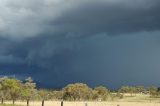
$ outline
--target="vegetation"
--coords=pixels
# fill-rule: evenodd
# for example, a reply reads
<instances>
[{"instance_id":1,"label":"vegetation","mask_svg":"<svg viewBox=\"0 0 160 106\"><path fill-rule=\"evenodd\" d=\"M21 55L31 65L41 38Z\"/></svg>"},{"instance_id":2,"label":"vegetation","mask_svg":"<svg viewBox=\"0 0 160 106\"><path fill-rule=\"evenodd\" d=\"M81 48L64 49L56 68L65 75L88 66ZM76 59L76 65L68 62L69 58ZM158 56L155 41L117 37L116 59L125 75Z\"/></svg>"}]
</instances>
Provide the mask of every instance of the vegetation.
<instances>
[{"instance_id":1,"label":"vegetation","mask_svg":"<svg viewBox=\"0 0 160 106\"><path fill-rule=\"evenodd\" d=\"M140 86L123 86L119 89L116 91L112 91L112 92L107 88L103 86L99 86L94 88L90 88L88 85L81 83L70 84L60 90L56 90L40 89L36 89L36 83L34 83L31 77L27 78L25 81L21 81L17 79L13 78L3 77L4 78L0 78L0 96L3 105L3 100L11 100L13 101L13 105L16 101L17 100L23 100L27 101L28 105L30 100L58 100L77 101L86 101L86 100L90 101L94 100L101 101L114 100L115 98L122 99L124 96L124 94L130 94L127 96L133 97L137 94L151 95L150 96L150 98L156 98L160 97L160 88L154 87L144 88L146 87Z\"/></svg>"}]
</instances>

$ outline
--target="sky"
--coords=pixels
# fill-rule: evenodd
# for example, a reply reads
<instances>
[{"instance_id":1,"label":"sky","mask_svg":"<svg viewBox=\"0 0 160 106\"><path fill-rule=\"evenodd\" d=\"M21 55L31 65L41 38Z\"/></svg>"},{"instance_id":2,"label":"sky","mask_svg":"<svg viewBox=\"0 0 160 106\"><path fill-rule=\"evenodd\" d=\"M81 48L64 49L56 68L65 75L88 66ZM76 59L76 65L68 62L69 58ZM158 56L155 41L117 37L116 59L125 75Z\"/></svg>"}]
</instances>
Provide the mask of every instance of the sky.
<instances>
[{"instance_id":1,"label":"sky","mask_svg":"<svg viewBox=\"0 0 160 106\"><path fill-rule=\"evenodd\" d=\"M20 79L23 79L30 76L35 80L40 87L46 87L50 88L63 87L70 83L82 82L87 84L92 87L102 85L112 88L117 88L124 85L128 85L132 86L136 85L153 86L160 86L160 81L159 77L160 71L160 16L159 12L160 10L160 0L0 0L0 76L15 76Z\"/></svg>"}]
</instances>

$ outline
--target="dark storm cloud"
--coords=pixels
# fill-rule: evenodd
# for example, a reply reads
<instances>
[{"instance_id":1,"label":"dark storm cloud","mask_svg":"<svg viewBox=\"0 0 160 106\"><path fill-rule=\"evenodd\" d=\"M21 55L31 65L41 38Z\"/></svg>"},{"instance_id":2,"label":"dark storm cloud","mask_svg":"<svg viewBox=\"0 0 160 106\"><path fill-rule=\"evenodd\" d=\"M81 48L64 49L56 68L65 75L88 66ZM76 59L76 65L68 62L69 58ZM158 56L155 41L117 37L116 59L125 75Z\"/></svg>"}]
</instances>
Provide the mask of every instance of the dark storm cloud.
<instances>
[{"instance_id":1,"label":"dark storm cloud","mask_svg":"<svg viewBox=\"0 0 160 106\"><path fill-rule=\"evenodd\" d=\"M55 35L78 36L93 35L101 33L114 34L130 33L134 32L151 31L155 31L160 29L160 24L159 20L160 16L159 13L160 7L159 9L160 0L133 0L135 1L127 0L83 0L79 1L75 0L66 0L68 1L62 0L23 0L25 1L17 0L12 1L8 0L2 0L0 5L1 9L0 11L1 15L0 20L0 30L1 36L22 37L30 37L40 35L47 35L57 36Z\"/></svg>"},{"instance_id":2,"label":"dark storm cloud","mask_svg":"<svg viewBox=\"0 0 160 106\"><path fill-rule=\"evenodd\" d=\"M123 34L132 34L144 32L156 35L155 32L160 30L159 0L88 0L22 0L1 0L0 3L0 74L24 76L33 76L40 83L48 82L49 79L54 82L50 85L58 86L72 82L76 82L81 81L90 83L93 85L101 82L106 84L105 80L110 80L110 76L121 68L120 73L124 69L125 71L129 69L127 66L126 70L117 63L124 63L128 60L123 61L120 57L125 57L122 50L128 52L127 44L134 45L129 42L118 47L120 41L116 37ZM109 36L117 35L113 41L111 37L103 37L103 35L111 35ZM113 62L116 60L118 69L113 65L117 65ZM114 58L119 55L118 61ZM118 81L118 77L114 81ZM137 41L137 37L134 41ZM108 46L106 48L102 46ZM108 49L107 53L105 49ZM126 55L133 54L129 52L130 53ZM144 34L139 34L140 36Z\"/></svg>"},{"instance_id":3,"label":"dark storm cloud","mask_svg":"<svg viewBox=\"0 0 160 106\"><path fill-rule=\"evenodd\" d=\"M36 37L28 38L24 40L20 41L10 40L2 40L6 43L1 42L2 51L4 51L0 53L1 57L0 58L0 74L3 75L8 75L25 76L23 77L31 76L35 79L40 83L45 84L43 83L49 80L56 81L49 85L52 86L59 86L65 84L69 81L73 81L75 79L73 74L77 73L72 69L73 63L78 58L82 58L78 55L82 53L84 54L83 51L79 50L78 51L79 47L77 47L77 42L79 45L79 40L74 38L55 37L49 36L38 36ZM48 83L46 83L46 86L48 86ZM68 78L66 77L71 76Z\"/></svg>"},{"instance_id":4,"label":"dark storm cloud","mask_svg":"<svg viewBox=\"0 0 160 106\"><path fill-rule=\"evenodd\" d=\"M112 1L114 2L108 1L96 1L84 3L69 11L64 13L61 17L54 21L53 20L53 25L56 24L61 31L65 30L67 34L72 36L77 35L93 35L101 33L106 33L110 35L115 34L117 35L125 33L130 33L148 31L154 31L159 30L160 26L160 20L159 22L160 17L159 12L160 8L159 7L160 2L156 0L151 1L145 0L137 1L132 2L128 0L121 0L119 1Z\"/></svg>"},{"instance_id":5,"label":"dark storm cloud","mask_svg":"<svg viewBox=\"0 0 160 106\"><path fill-rule=\"evenodd\" d=\"M144 33L132 36L120 36L110 37L102 35L101 36L87 37L79 39L72 37L67 38L60 36L61 37L45 36L38 36L19 41L3 39L4 42L2 42L0 47L3 47L0 55L6 57L5 61L1 61L0 66L0 74L5 75L15 75L21 78L22 76L26 77L31 76L37 81L39 85L50 87L56 87L63 86L69 83L78 82L83 82L93 86L101 84L106 85L113 88L124 84L143 84L145 85L160 84L156 81L151 80L154 75L154 80L155 79L160 77L155 75L159 68L159 58L158 58L160 51L159 46L157 46L155 42L158 37L159 33ZM143 76L145 72L145 76L141 77ZM9 58L9 60L6 59Z\"/></svg>"},{"instance_id":6,"label":"dark storm cloud","mask_svg":"<svg viewBox=\"0 0 160 106\"><path fill-rule=\"evenodd\" d=\"M42 36L37 36L39 37L34 37L26 39L21 41L9 40L1 40L4 42L0 42L0 49L1 47L0 57L1 73L20 74L33 75L36 73L40 74L41 75L45 73L52 73L56 74L57 73L61 73L61 71L64 71L65 67L67 70L69 66L66 66L70 63L66 64L69 59L71 59L73 53L71 52L74 47L74 44L73 44L76 40L66 38L62 37Z\"/></svg>"}]
</instances>

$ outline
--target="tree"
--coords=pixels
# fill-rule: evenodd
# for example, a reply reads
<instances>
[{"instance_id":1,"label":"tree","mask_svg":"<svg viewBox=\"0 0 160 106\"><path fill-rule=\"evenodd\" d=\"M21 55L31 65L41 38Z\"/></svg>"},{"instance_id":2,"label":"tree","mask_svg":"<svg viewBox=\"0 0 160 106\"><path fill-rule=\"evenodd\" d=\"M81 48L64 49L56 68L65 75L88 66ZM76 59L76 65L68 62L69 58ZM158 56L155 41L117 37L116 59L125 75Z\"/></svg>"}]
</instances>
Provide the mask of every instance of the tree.
<instances>
[{"instance_id":1,"label":"tree","mask_svg":"<svg viewBox=\"0 0 160 106\"><path fill-rule=\"evenodd\" d=\"M80 83L76 83L74 84L70 84L66 86L63 90L64 92L63 99L68 100L89 100L91 97L91 88L89 88L86 84Z\"/></svg>"},{"instance_id":2,"label":"tree","mask_svg":"<svg viewBox=\"0 0 160 106\"><path fill-rule=\"evenodd\" d=\"M136 93L140 93L145 92L145 90L144 86L136 86L135 89L136 89Z\"/></svg>"},{"instance_id":3,"label":"tree","mask_svg":"<svg viewBox=\"0 0 160 106\"><path fill-rule=\"evenodd\" d=\"M5 91L5 95L7 95L9 93L12 100L13 100L13 103L14 105L16 98L17 100L20 95L21 85L21 81L20 81L16 79L10 79L8 78L6 79L2 82L2 85L1 90L4 91Z\"/></svg>"},{"instance_id":4,"label":"tree","mask_svg":"<svg viewBox=\"0 0 160 106\"><path fill-rule=\"evenodd\" d=\"M64 92L62 90L60 91L55 90L53 91L52 91L51 95L50 95L52 99L57 100L62 100L64 96Z\"/></svg>"},{"instance_id":5,"label":"tree","mask_svg":"<svg viewBox=\"0 0 160 106\"><path fill-rule=\"evenodd\" d=\"M109 94L109 90L105 87L101 86L97 87L96 86L94 90L97 91L99 99L104 100L102 101L107 100Z\"/></svg>"},{"instance_id":6,"label":"tree","mask_svg":"<svg viewBox=\"0 0 160 106\"><path fill-rule=\"evenodd\" d=\"M136 88L134 87L130 87L129 89L129 93L130 93L132 97L134 92L135 94L136 92Z\"/></svg>"},{"instance_id":7,"label":"tree","mask_svg":"<svg viewBox=\"0 0 160 106\"><path fill-rule=\"evenodd\" d=\"M130 93L131 96L133 96L133 93L136 93L136 88L131 86L122 86L119 90L120 93Z\"/></svg>"},{"instance_id":8,"label":"tree","mask_svg":"<svg viewBox=\"0 0 160 106\"><path fill-rule=\"evenodd\" d=\"M160 92L160 87L159 88L158 86L157 91Z\"/></svg>"},{"instance_id":9,"label":"tree","mask_svg":"<svg viewBox=\"0 0 160 106\"><path fill-rule=\"evenodd\" d=\"M99 95L97 91L93 89L92 91L92 95L91 99L94 100L98 100L99 99Z\"/></svg>"},{"instance_id":10,"label":"tree","mask_svg":"<svg viewBox=\"0 0 160 106\"><path fill-rule=\"evenodd\" d=\"M129 93L130 88L128 87L130 86L122 86L119 90L120 93Z\"/></svg>"},{"instance_id":11,"label":"tree","mask_svg":"<svg viewBox=\"0 0 160 106\"><path fill-rule=\"evenodd\" d=\"M29 105L29 101L32 97L33 99L33 97L36 93L37 92L36 89L36 83L34 83L31 77L28 77L25 81L25 83L23 85L21 90L21 94L22 98L27 100L27 104Z\"/></svg>"},{"instance_id":12,"label":"tree","mask_svg":"<svg viewBox=\"0 0 160 106\"><path fill-rule=\"evenodd\" d=\"M4 80L8 77L4 77L0 78L0 94L1 102L3 105L3 101L5 97L5 91L3 89L3 84Z\"/></svg>"},{"instance_id":13,"label":"tree","mask_svg":"<svg viewBox=\"0 0 160 106\"><path fill-rule=\"evenodd\" d=\"M156 91L158 91L157 87L151 86L153 87L149 87L148 90L150 94L151 97L157 97L158 96L158 92Z\"/></svg>"},{"instance_id":14,"label":"tree","mask_svg":"<svg viewBox=\"0 0 160 106\"><path fill-rule=\"evenodd\" d=\"M38 93L43 100L45 100L49 99L50 94L51 95L49 90L45 89L42 89L38 91Z\"/></svg>"}]
</instances>

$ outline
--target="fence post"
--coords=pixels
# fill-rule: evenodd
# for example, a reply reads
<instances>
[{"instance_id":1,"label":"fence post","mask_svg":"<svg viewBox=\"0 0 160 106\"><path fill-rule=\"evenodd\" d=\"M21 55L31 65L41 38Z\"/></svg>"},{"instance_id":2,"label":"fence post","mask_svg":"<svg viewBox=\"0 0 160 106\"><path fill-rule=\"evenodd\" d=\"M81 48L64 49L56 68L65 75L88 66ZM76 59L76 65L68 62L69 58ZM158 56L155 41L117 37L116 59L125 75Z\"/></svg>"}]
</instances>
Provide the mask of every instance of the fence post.
<instances>
[{"instance_id":1,"label":"fence post","mask_svg":"<svg viewBox=\"0 0 160 106\"><path fill-rule=\"evenodd\" d=\"M1 102L2 105L4 101L2 97Z\"/></svg>"},{"instance_id":2,"label":"fence post","mask_svg":"<svg viewBox=\"0 0 160 106\"><path fill-rule=\"evenodd\" d=\"M13 106L15 103L15 99L13 99Z\"/></svg>"},{"instance_id":3,"label":"fence post","mask_svg":"<svg viewBox=\"0 0 160 106\"><path fill-rule=\"evenodd\" d=\"M88 106L87 102L86 104L85 102L85 106Z\"/></svg>"},{"instance_id":4,"label":"fence post","mask_svg":"<svg viewBox=\"0 0 160 106\"><path fill-rule=\"evenodd\" d=\"M27 106L29 106L29 99L27 99Z\"/></svg>"},{"instance_id":5,"label":"fence post","mask_svg":"<svg viewBox=\"0 0 160 106\"><path fill-rule=\"evenodd\" d=\"M61 101L61 106L63 106L63 101Z\"/></svg>"},{"instance_id":6,"label":"fence post","mask_svg":"<svg viewBox=\"0 0 160 106\"><path fill-rule=\"evenodd\" d=\"M42 100L42 106L44 106L44 100Z\"/></svg>"}]
</instances>

